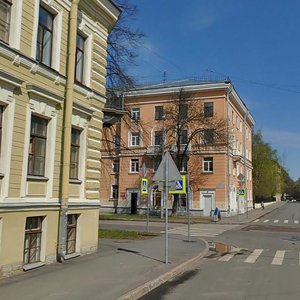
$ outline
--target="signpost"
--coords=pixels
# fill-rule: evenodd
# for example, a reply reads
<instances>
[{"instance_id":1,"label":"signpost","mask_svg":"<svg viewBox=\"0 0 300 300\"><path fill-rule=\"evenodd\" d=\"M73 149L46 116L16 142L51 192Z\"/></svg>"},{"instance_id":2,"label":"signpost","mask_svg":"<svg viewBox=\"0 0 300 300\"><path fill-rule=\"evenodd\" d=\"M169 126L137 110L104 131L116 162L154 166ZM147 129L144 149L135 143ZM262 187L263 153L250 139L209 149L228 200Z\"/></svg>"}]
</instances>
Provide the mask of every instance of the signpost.
<instances>
[{"instance_id":1,"label":"signpost","mask_svg":"<svg viewBox=\"0 0 300 300\"><path fill-rule=\"evenodd\" d=\"M166 152L163 157L161 162L153 178L154 181L162 182L163 184L164 195L165 217L165 263L168 264L168 202L169 188L176 191L176 181L181 181L182 178L169 152ZM177 184L178 189L180 184Z\"/></svg>"},{"instance_id":2,"label":"signpost","mask_svg":"<svg viewBox=\"0 0 300 300\"><path fill-rule=\"evenodd\" d=\"M143 195L147 195L148 193L148 179L146 178L142 178L141 183L141 194Z\"/></svg>"}]
</instances>

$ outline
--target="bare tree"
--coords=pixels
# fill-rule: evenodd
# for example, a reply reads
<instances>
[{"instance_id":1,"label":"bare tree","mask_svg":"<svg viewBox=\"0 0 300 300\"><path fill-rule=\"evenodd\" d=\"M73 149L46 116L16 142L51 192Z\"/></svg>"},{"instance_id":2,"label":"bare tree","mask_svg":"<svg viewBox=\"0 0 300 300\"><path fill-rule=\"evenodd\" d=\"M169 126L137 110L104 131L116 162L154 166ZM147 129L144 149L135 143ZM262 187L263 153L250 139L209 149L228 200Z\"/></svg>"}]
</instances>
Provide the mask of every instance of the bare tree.
<instances>
[{"instance_id":1,"label":"bare tree","mask_svg":"<svg viewBox=\"0 0 300 300\"><path fill-rule=\"evenodd\" d=\"M197 185L203 181L199 172L195 172L194 168L187 169L189 159L194 156L201 157L201 151L210 149L214 151L218 149L225 149L227 142L227 125L224 118L220 118L214 114L210 107L205 108L203 101L199 101L194 93L180 89L179 92L175 93L171 102L164 107L164 120L165 144L165 149L171 152L177 166L179 170L184 170L189 174L190 186ZM174 199L172 207L172 213L177 213L179 195L174 195Z\"/></svg>"},{"instance_id":2,"label":"bare tree","mask_svg":"<svg viewBox=\"0 0 300 300\"><path fill-rule=\"evenodd\" d=\"M135 80L128 74L128 67L135 65L137 54L137 50L140 45L144 35L138 30L132 27L132 22L137 13L137 7L129 2L128 0L115 0L115 2L121 10L122 12L114 27L110 33L108 38L107 61L107 86L111 92L116 88L120 90L121 86L123 91L135 86Z\"/></svg>"}]
</instances>

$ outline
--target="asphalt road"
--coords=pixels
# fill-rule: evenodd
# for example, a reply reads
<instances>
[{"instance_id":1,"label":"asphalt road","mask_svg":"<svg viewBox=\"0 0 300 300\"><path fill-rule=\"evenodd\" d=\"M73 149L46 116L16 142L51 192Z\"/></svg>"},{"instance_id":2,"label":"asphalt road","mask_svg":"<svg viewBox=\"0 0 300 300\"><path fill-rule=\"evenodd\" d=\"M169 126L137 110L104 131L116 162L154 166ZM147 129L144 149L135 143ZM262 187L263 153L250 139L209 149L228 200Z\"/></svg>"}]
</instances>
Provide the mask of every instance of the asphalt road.
<instances>
[{"instance_id":1,"label":"asphalt road","mask_svg":"<svg viewBox=\"0 0 300 300\"><path fill-rule=\"evenodd\" d=\"M300 299L300 286L299 281L300 273L300 203L288 202L280 208L249 224L238 227L207 240L213 242L219 242L235 247L229 254L212 252L198 265L178 278L166 283L142 298L143 300L150 299L170 299L174 300L193 299L209 299L214 300L223 299L251 299L255 300L266 299L275 299L296 300Z\"/></svg>"}]
</instances>

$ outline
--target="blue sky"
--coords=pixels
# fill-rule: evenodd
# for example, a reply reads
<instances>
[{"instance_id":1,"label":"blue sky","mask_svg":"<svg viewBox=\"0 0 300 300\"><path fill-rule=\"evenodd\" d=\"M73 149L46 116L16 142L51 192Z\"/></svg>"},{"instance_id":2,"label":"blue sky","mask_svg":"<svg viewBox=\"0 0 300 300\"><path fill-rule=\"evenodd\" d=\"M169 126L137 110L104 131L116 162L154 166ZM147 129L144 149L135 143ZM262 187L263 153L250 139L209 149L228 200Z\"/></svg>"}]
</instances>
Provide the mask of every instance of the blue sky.
<instances>
[{"instance_id":1,"label":"blue sky","mask_svg":"<svg viewBox=\"0 0 300 300\"><path fill-rule=\"evenodd\" d=\"M294 0L194 0L185 1L179 0L130 0L137 5L139 11L133 26L139 29L146 35L143 46L138 50L139 56L137 60L138 65L130 70L131 74L135 76L138 81L145 83L157 82L162 80L165 71L167 80L190 78L204 78L219 79L229 76L241 98L245 101L256 121L256 130L261 129L265 140L278 150L284 165L294 180L300 177L300 23L299 13L300 9L300 1Z\"/></svg>"}]
</instances>

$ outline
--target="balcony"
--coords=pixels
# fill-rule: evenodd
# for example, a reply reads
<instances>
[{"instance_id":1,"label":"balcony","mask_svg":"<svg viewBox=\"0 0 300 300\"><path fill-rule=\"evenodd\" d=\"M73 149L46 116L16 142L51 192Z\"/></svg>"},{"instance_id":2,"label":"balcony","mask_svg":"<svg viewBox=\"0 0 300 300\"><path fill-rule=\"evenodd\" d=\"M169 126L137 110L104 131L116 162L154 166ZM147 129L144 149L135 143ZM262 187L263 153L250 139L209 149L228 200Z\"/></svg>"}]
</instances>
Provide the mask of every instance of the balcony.
<instances>
[{"instance_id":1,"label":"balcony","mask_svg":"<svg viewBox=\"0 0 300 300\"><path fill-rule=\"evenodd\" d=\"M109 127L119 122L125 113L126 113L124 109L124 102L122 93L115 93L107 91L107 97L105 106L103 110L104 115L103 124L104 127Z\"/></svg>"}]
</instances>

